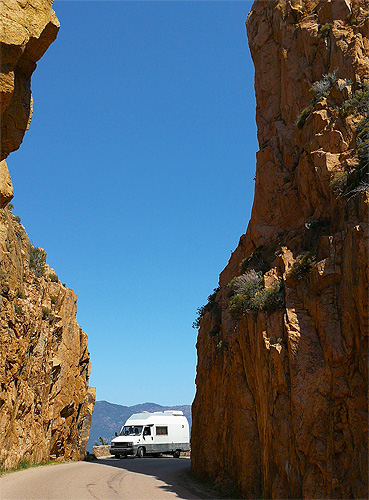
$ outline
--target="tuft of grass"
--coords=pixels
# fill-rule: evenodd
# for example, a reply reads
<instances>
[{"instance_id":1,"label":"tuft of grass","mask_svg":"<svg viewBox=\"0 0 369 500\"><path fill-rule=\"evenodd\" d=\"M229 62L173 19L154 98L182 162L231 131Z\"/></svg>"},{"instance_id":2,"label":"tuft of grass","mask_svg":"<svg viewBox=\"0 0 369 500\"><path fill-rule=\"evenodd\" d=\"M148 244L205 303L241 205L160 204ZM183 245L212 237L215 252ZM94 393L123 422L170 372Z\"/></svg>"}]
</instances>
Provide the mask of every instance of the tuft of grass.
<instances>
[{"instance_id":1,"label":"tuft of grass","mask_svg":"<svg viewBox=\"0 0 369 500\"><path fill-rule=\"evenodd\" d=\"M14 304L14 310L16 314L23 314L23 310L21 306L22 305L19 305L16 301Z\"/></svg>"},{"instance_id":2,"label":"tuft of grass","mask_svg":"<svg viewBox=\"0 0 369 500\"><path fill-rule=\"evenodd\" d=\"M302 129L307 119L310 115L313 109L314 105L312 103L302 111L298 116L296 120L296 124L299 129Z\"/></svg>"},{"instance_id":3,"label":"tuft of grass","mask_svg":"<svg viewBox=\"0 0 369 500\"><path fill-rule=\"evenodd\" d=\"M318 37L321 38L326 38L328 37L330 32L333 25L332 23L325 23L319 27L318 33Z\"/></svg>"},{"instance_id":4,"label":"tuft of grass","mask_svg":"<svg viewBox=\"0 0 369 500\"><path fill-rule=\"evenodd\" d=\"M50 295L50 300L52 305L56 305L58 301L58 296L56 295Z\"/></svg>"},{"instance_id":5,"label":"tuft of grass","mask_svg":"<svg viewBox=\"0 0 369 500\"><path fill-rule=\"evenodd\" d=\"M342 194L345 190L347 186L348 176L348 172L346 171L342 171L344 172L339 172L335 174L333 179L330 182L330 188L333 193L337 195L338 195Z\"/></svg>"},{"instance_id":6,"label":"tuft of grass","mask_svg":"<svg viewBox=\"0 0 369 500\"><path fill-rule=\"evenodd\" d=\"M50 309L44 306L42 306L42 320L45 320L49 321L50 325L55 319L55 316Z\"/></svg>"},{"instance_id":7,"label":"tuft of grass","mask_svg":"<svg viewBox=\"0 0 369 500\"><path fill-rule=\"evenodd\" d=\"M20 290L18 290L17 294L17 298L22 299L24 299L25 298L24 293Z\"/></svg>"},{"instance_id":8,"label":"tuft of grass","mask_svg":"<svg viewBox=\"0 0 369 500\"><path fill-rule=\"evenodd\" d=\"M220 340L217 345L216 347L218 351L223 350L221 349L228 350L228 342L225 340Z\"/></svg>"},{"instance_id":9,"label":"tuft of grass","mask_svg":"<svg viewBox=\"0 0 369 500\"><path fill-rule=\"evenodd\" d=\"M59 282L58 276L54 273L49 273L48 278L53 282Z\"/></svg>"}]
</instances>

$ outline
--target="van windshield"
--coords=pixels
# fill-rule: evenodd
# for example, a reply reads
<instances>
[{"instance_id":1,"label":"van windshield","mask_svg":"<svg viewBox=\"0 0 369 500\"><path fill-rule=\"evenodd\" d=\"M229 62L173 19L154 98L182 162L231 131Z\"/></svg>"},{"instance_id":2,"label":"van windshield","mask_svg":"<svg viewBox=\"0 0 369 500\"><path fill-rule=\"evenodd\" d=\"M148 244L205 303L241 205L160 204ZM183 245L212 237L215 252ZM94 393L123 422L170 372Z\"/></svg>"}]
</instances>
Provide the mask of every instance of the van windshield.
<instances>
[{"instance_id":1,"label":"van windshield","mask_svg":"<svg viewBox=\"0 0 369 500\"><path fill-rule=\"evenodd\" d=\"M121 431L120 435L122 436L135 435L140 435L142 432L143 426L124 426Z\"/></svg>"}]
</instances>

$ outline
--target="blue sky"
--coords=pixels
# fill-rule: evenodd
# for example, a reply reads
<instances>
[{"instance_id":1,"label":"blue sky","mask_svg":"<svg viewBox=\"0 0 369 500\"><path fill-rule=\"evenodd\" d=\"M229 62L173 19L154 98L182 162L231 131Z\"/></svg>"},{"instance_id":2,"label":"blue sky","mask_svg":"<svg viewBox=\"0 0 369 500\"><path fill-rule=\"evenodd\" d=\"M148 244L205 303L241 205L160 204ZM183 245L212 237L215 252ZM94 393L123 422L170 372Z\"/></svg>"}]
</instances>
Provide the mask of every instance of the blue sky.
<instances>
[{"instance_id":1,"label":"blue sky","mask_svg":"<svg viewBox=\"0 0 369 500\"><path fill-rule=\"evenodd\" d=\"M92 365L90 384L97 387L97 398L124 405L132 405L148 401L164 405L191 404L195 393L196 357L196 331L191 327L197 308L206 302L249 220L254 190L255 154L257 149L255 120L254 73L246 39L245 21L252 4L248 1L143 2L56 1L53 6L61 24L59 35L39 63L32 80L34 116L20 150L10 155L8 161L15 192L13 213L20 216L32 243L47 250L47 262L78 296L78 323L88 334Z\"/></svg>"}]
</instances>

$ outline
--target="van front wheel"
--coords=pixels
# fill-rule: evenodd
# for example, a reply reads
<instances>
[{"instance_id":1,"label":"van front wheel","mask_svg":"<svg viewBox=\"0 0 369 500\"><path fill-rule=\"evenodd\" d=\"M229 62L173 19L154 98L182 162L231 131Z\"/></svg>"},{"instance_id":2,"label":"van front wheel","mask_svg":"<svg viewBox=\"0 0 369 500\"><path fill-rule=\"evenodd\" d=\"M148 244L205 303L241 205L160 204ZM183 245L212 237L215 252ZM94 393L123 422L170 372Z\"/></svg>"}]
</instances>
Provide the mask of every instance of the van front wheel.
<instances>
[{"instance_id":1,"label":"van front wheel","mask_svg":"<svg viewBox=\"0 0 369 500\"><path fill-rule=\"evenodd\" d=\"M143 447L139 447L137 450L136 456L139 458L143 458L144 456L144 449Z\"/></svg>"},{"instance_id":2,"label":"van front wheel","mask_svg":"<svg viewBox=\"0 0 369 500\"><path fill-rule=\"evenodd\" d=\"M177 450L173 452L173 457L175 458L179 458L180 456L180 450Z\"/></svg>"}]
</instances>

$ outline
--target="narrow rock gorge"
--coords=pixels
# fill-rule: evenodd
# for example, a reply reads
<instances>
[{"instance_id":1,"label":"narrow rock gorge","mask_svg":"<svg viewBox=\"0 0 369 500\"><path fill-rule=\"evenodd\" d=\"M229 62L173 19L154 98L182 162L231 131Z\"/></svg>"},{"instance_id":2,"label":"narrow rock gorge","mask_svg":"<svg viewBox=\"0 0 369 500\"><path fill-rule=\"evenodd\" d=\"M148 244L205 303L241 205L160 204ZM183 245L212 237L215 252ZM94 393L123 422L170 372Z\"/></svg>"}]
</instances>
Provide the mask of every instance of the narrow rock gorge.
<instances>
[{"instance_id":1,"label":"narrow rock gorge","mask_svg":"<svg viewBox=\"0 0 369 500\"><path fill-rule=\"evenodd\" d=\"M192 470L197 476L238 492L243 498L367 498L368 492L368 362L368 222L369 98L369 3L364 0L255 0L246 23L249 44L255 67L256 116L259 148L257 155L254 204L247 230L220 276L219 286L199 310L198 359L192 430Z\"/></svg>"},{"instance_id":2,"label":"narrow rock gorge","mask_svg":"<svg viewBox=\"0 0 369 500\"><path fill-rule=\"evenodd\" d=\"M0 12L1 73L0 78L1 108L0 218L0 466L5 469L16 467L22 461L38 463L51 459L81 459L85 453L95 396L94 389L89 387L90 361L87 345L87 335L79 327L76 320L76 294L60 282L54 270L47 265L45 250L32 246L18 216L12 214L13 189L5 159L12 152L18 149L32 118L31 77L37 62L57 36L59 24L49 0L3 0ZM24 168L34 168L28 164Z\"/></svg>"}]
</instances>

